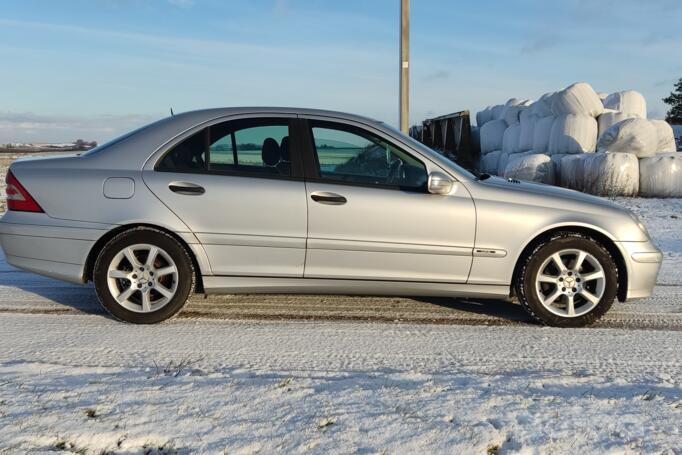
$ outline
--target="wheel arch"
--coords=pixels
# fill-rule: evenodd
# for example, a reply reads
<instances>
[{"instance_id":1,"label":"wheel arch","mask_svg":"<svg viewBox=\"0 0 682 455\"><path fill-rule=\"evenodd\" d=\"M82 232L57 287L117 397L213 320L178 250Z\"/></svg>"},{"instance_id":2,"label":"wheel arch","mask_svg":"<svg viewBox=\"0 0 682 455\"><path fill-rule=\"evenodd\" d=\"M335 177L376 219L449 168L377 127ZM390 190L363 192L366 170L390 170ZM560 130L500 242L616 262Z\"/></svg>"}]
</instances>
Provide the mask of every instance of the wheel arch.
<instances>
[{"instance_id":1,"label":"wheel arch","mask_svg":"<svg viewBox=\"0 0 682 455\"><path fill-rule=\"evenodd\" d=\"M514 285L517 281L521 272L523 262L534 249L540 244L545 242L562 233L579 234L591 238L607 249L616 263L618 274L618 289L617 296L619 301L625 301L628 287L628 278L627 267L622 253L614 241L609 236L597 229L590 227L578 225L564 225L550 228L538 234L526 244L519 255L516 259L510 287L511 294L515 293Z\"/></svg>"},{"instance_id":2,"label":"wheel arch","mask_svg":"<svg viewBox=\"0 0 682 455\"><path fill-rule=\"evenodd\" d=\"M161 231L169 235L179 242L188 253L192 261L195 270L197 271L196 278L195 292L202 293L204 290L202 275L202 269L194 251L185 240L174 232L166 228L157 225L146 223L133 223L124 225L118 226L104 234L97 240L88 253L83 271L83 282L92 281L93 277L95 263L101 251L108 242L117 235L128 230L136 228L145 227Z\"/></svg>"}]
</instances>

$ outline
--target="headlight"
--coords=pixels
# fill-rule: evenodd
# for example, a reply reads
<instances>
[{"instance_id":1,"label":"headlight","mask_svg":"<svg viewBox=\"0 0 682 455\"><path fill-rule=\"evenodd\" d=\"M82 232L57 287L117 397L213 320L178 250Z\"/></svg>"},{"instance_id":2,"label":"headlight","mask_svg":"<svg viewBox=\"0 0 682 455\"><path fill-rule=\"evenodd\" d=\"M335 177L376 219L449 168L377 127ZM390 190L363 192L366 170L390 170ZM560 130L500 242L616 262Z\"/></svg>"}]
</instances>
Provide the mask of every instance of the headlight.
<instances>
[{"instance_id":1,"label":"headlight","mask_svg":"<svg viewBox=\"0 0 682 455\"><path fill-rule=\"evenodd\" d=\"M638 227L644 234L646 237L650 239L650 236L646 227L642 221L632 212L630 211L629 213L631 217L634 221Z\"/></svg>"}]
</instances>

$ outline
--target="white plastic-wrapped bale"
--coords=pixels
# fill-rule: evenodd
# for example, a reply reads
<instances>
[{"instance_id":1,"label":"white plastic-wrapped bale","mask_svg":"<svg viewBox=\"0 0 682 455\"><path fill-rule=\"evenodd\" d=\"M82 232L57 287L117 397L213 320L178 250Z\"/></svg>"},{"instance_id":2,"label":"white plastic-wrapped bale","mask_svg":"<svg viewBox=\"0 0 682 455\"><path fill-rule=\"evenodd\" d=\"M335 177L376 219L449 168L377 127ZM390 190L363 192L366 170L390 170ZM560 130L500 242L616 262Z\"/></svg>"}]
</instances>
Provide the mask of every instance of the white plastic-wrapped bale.
<instances>
[{"instance_id":1,"label":"white plastic-wrapped bale","mask_svg":"<svg viewBox=\"0 0 682 455\"><path fill-rule=\"evenodd\" d=\"M644 119L647 117L647 107L645 98L641 93L631 90L613 93L609 95L602 101L605 108L610 109Z\"/></svg>"},{"instance_id":2,"label":"white plastic-wrapped bale","mask_svg":"<svg viewBox=\"0 0 682 455\"><path fill-rule=\"evenodd\" d=\"M555 184L555 177L554 166L549 156L540 154L524 154L524 156L517 157L512 158L506 166L504 176L507 178L511 178L541 183L551 184Z\"/></svg>"},{"instance_id":3,"label":"white plastic-wrapped bale","mask_svg":"<svg viewBox=\"0 0 682 455\"><path fill-rule=\"evenodd\" d=\"M606 109L598 118L598 129L599 133L598 136L599 138L612 126L624 120L636 117L633 115L620 112L610 109Z\"/></svg>"},{"instance_id":4,"label":"white plastic-wrapped bale","mask_svg":"<svg viewBox=\"0 0 682 455\"><path fill-rule=\"evenodd\" d=\"M529 151L533 149L533 143L534 129L537 118L532 112L530 108L521 111L520 116L520 128L518 149L521 151Z\"/></svg>"},{"instance_id":5,"label":"white plastic-wrapped bale","mask_svg":"<svg viewBox=\"0 0 682 455\"><path fill-rule=\"evenodd\" d=\"M476 117L476 121L477 125L479 128L489 121L493 120L493 113L492 108L491 106L487 106L486 108L481 111L477 112Z\"/></svg>"},{"instance_id":6,"label":"white plastic-wrapped bale","mask_svg":"<svg viewBox=\"0 0 682 455\"><path fill-rule=\"evenodd\" d=\"M559 181L561 186L567 188L580 191L583 191L584 187L584 167L586 159L593 155L580 154L576 155L567 155L562 159L560 168L561 170Z\"/></svg>"},{"instance_id":7,"label":"white plastic-wrapped bale","mask_svg":"<svg viewBox=\"0 0 682 455\"><path fill-rule=\"evenodd\" d=\"M555 92L543 94L540 98L529 106L529 108L532 112L532 114L538 117L542 117L553 116L551 108L552 98Z\"/></svg>"},{"instance_id":8,"label":"white plastic-wrapped bale","mask_svg":"<svg viewBox=\"0 0 682 455\"><path fill-rule=\"evenodd\" d=\"M639 160L635 155L626 153L596 153L585 159L584 166L584 191L593 195L613 197L620 196L632 197L637 195L639 190Z\"/></svg>"},{"instance_id":9,"label":"white plastic-wrapped bale","mask_svg":"<svg viewBox=\"0 0 682 455\"><path fill-rule=\"evenodd\" d=\"M508 124L503 120L491 120L483 125L480 130L480 145L482 154L486 154L496 150L502 150L503 137Z\"/></svg>"},{"instance_id":10,"label":"white plastic-wrapped bale","mask_svg":"<svg viewBox=\"0 0 682 455\"><path fill-rule=\"evenodd\" d=\"M500 156L503 152L501 150L497 150L484 155L481 157L480 168L481 172L496 175L497 173Z\"/></svg>"},{"instance_id":11,"label":"white plastic-wrapped bale","mask_svg":"<svg viewBox=\"0 0 682 455\"><path fill-rule=\"evenodd\" d=\"M556 178L556 184L560 184L559 183L561 172L561 162L564 157L569 156L575 156L577 155L563 154L556 154L554 155L550 155L550 159L551 158L554 165L555 172Z\"/></svg>"},{"instance_id":12,"label":"white plastic-wrapped bale","mask_svg":"<svg viewBox=\"0 0 682 455\"><path fill-rule=\"evenodd\" d=\"M506 153L502 151L502 152L499 157L497 170L495 174L499 176L503 176L506 167L512 154Z\"/></svg>"},{"instance_id":13,"label":"white plastic-wrapped bale","mask_svg":"<svg viewBox=\"0 0 682 455\"><path fill-rule=\"evenodd\" d=\"M506 129L503 135L502 151L506 153L518 153L520 130L521 128L519 124L513 124Z\"/></svg>"},{"instance_id":14,"label":"white plastic-wrapped bale","mask_svg":"<svg viewBox=\"0 0 682 455\"><path fill-rule=\"evenodd\" d=\"M592 153L596 150L598 127L596 119L587 115L582 115L568 114L556 118L553 124L551 131L548 150L549 154L565 154Z\"/></svg>"},{"instance_id":15,"label":"white plastic-wrapped bale","mask_svg":"<svg viewBox=\"0 0 682 455\"><path fill-rule=\"evenodd\" d=\"M655 155L658 144L657 128L648 120L639 118L631 118L622 121L612 126L602 134L598 142L598 150L619 153L633 153L639 158L649 157Z\"/></svg>"},{"instance_id":16,"label":"white plastic-wrapped bale","mask_svg":"<svg viewBox=\"0 0 682 455\"><path fill-rule=\"evenodd\" d=\"M653 157L644 158L640 160L640 195L647 197L682 197L682 153L668 153L666 154L660 154Z\"/></svg>"},{"instance_id":17,"label":"white plastic-wrapped bale","mask_svg":"<svg viewBox=\"0 0 682 455\"><path fill-rule=\"evenodd\" d=\"M502 119L506 122L508 126L511 126L519 123L519 117L522 110L526 109L526 107L521 105L510 105L512 106L507 106L503 109L502 114Z\"/></svg>"},{"instance_id":18,"label":"white plastic-wrapped bale","mask_svg":"<svg viewBox=\"0 0 682 455\"><path fill-rule=\"evenodd\" d=\"M498 120L502 118L502 113L505 107L504 105L496 105L491 107L491 114L490 121L494 120Z\"/></svg>"},{"instance_id":19,"label":"white plastic-wrapped bale","mask_svg":"<svg viewBox=\"0 0 682 455\"><path fill-rule=\"evenodd\" d=\"M536 120L533 130L533 142L532 149L535 153L546 154L549 149L549 145L552 127L556 118L553 116L546 116L548 117L543 117Z\"/></svg>"},{"instance_id":20,"label":"white plastic-wrapped bale","mask_svg":"<svg viewBox=\"0 0 682 455\"><path fill-rule=\"evenodd\" d=\"M672 126L667 122L663 120L650 120L656 129L657 133L658 145L656 149L656 153L667 153L676 152L676 145L675 138Z\"/></svg>"},{"instance_id":21,"label":"white plastic-wrapped bale","mask_svg":"<svg viewBox=\"0 0 682 455\"><path fill-rule=\"evenodd\" d=\"M576 83L559 92L552 96L552 111L555 116L562 116L572 114L585 115L593 117L599 116L603 111L604 107L601 100L589 84L585 83Z\"/></svg>"}]
</instances>

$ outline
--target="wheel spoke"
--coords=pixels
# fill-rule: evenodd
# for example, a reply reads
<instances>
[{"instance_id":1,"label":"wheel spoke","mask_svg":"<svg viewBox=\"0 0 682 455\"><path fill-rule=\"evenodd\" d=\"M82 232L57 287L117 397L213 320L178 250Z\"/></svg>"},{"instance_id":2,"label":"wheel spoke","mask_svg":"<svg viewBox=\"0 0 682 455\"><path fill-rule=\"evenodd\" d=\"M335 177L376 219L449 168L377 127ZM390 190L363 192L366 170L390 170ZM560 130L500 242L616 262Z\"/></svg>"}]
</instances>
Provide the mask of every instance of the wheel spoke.
<instances>
[{"instance_id":1,"label":"wheel spoke","mask_svg":"<svg viewBox=\"0 0 682 455\"><path fill-rule=\"evenodd\" d=\"M543 304L546 305L548 305L555 302L554 301L563 293L557 288L554 293L553 292L550 296L543 300Z\"/></svg>"},{"instance_id":2,"label":"wheel spoke","mask_svg":"<svg viewBox=\"0 0 682 455\"><path fill-rule=\"evenodd\" d=\"M582 275L582 279L584 282L591 281L597 279L604 278L604 272L601 270L584 275Z\"/></svg>"},{"instance_id":3,"label":"wheel spoke","mask_svg":"<svg viewBox=\"0 0 682 455\"><path fill-rule=\"evenodd\" d=\"M157 284L154 289L166 298L168 299L172 298L174 294L171 290L166 288L162 285L161 284Z\"/></svg>"},{"instance_id":4,"label":"wheel spoke","mask_svg":"<svg viewBox=\"0 0 682 455\"><path fill-rule=\"evenodd\" d=\"M557 253L552 254L552 259L557 267L560 273L566 269L566 268L561 258L561 256Z\"/></svg>"},{"instance_id":5,"label":"wheel spoke","mask_svg":"<svg viewBox=\"0 0 682 455\"><path fill-rule=\"evenodd\" d=\"M128 272L123 271L119 270L109 270L108 275L109 278L120 279L127 279L128 277Z\"/></svg>"},{"instance_id":6,"label":"wheel spoke","mask_svg":"<svg viewBox=\"0 0 682 455\"><path fill-rule=\"evenodd\" d=\"M567 298L567 307L566 311L569 316L573 316L575 315L575 311L574 298L572 295L568 295Z\"/></svg>"},{"instance_id":7,"label":"wheel spoke","mask_svg":"<svg viewBox=\"0 0 682 455\"><path fill-rule=\"evenodd\" d=\"M157 257L159 250L156 246L152 246L149 251L145 265L146 265L153 268L153 265Z\"/></svg>"},{"instance_id":8,"label":"wheel spoke","mask_svg":"<svg viewBox=\"0 0 682 455\"><path fill-rule=\"evenodd\" d=\"M578 293L581 295L591 302L591 303L596 305L599 301L599 298L595 295L588 291L584 289L583 289Z\"/></svg>"},{"instance_id":9,"label":"wheel spoke","mask_svg":"<svg viewBox=\"0 0 682 455\"><path fill-rule=\"evenodd\" d=\"M587 253L583 251L580 251L576 259L575 265L574 265L573 269L577 272L579 272L584 261L587 255Z\"/></svg>"},{"instance_id":10,"label":"wheel spoke","mask_svg":"<svg viewBox=\"0 0 682 455\"><path fill-rule=\"evenodd\" d=\"M164 276L166 275L175 273L178 269L173 265L174 266L169 266L162 268L159 269L155 271L157 277Z\"/></svg>"},{"instance_id":11,"label":"wheel spoke","mask_svg":"<svg viewBox=\"0 0 682 455\"><path fill-rule=\"evenodd\" d=\"M148 288L147 290L143 291L142 294L142 311L147 312L151 311L150 294L150 292Z\"/></svg>"},{"instance_id":12,"label":"wheel spoke","mask_svg":"<svg viewBox=\"0 0 682 455\"><path fill-rule=\"evenodd\" d=\"M142 265L137 259L132 248L128 247L123 252L126 258L130 263L133 267L139 267Z\"/></svg>"},{"instance_id":13,"label":"wheel spoke","mask_svg":"<svg viewBox=\"0 0 682 455\"><path fill-rule=\"evenodd\" d=\"M538 281L541 282L552 283L556 283L558 277L554 276L547 275L543 274L539 274L541 275L538 275Z\"/></svg>"},{"instance_id":14,"label":"wheel spoke","mask_svg":"<svg viewBox=\"0 0 682 455\"><path fill-rule=\"evenodd\" d=\"M136 290L134 287L130 286L119 294L116 298L117 302L121 304L127 301L128 299Z\"/></svg>"}]
</instances>

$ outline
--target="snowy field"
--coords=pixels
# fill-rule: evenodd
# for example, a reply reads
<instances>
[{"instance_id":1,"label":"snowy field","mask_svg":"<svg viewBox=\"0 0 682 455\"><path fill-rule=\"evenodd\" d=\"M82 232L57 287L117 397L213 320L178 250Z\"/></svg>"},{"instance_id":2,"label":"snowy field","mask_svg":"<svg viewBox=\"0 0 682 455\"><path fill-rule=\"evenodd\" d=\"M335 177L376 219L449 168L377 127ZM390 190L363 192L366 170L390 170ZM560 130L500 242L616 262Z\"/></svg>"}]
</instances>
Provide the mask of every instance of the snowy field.
<instances>
[{"instance_id":1,"label":"snowy field","mask_svg":"<svg viewBox=\"0 0 682 455\"><path fill-rule=\"evenodd\" d=\"M237 296L193 300L181 317L162 325L140 327L115 322L100 313L92 287L79 287L16 271L0 260L0 453L228 453L232 454L309 453L399 454L404 453L682 453L682 200L618 199L641 216L666 257L654 298L628 304L616 303L601 325L586 329L547 329L530 323L517 306L509 303L361 297Z\"/></svg>"}]
</instances>

